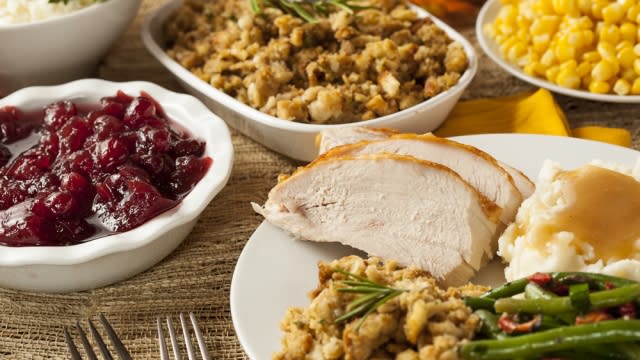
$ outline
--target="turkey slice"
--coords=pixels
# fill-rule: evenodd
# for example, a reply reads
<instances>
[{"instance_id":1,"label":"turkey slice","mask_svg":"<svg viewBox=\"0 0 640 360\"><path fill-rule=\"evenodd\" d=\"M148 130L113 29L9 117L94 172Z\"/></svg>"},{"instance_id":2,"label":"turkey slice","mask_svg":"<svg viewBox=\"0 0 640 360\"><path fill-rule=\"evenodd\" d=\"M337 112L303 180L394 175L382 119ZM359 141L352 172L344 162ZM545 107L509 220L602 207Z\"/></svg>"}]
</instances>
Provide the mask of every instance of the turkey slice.
<instances>
[{"instance_id":1,"label":"turkey slice","mask_svg":"<svg viewBox=\"0 0 640 360\"><path fill-rule=\"evenodd\" d=\"M341 145L352 144L366 140L372 141L385 139L390 137L401 136L397 131L389 129L383 129L360 127L340 127L321 131L316 139L316 144L319 149L319 154L323 154L331 149ZM525 175L521 172L508 165L498 161L497 164L505 170L511 177L513 183L520 193L522 199L526 199L532 194L535 189L534 183ZM481 152L479 149L474 149ZM491 156L485 153L486 156Z\"/></svg>"},{"instance_id":2,"label":"turkey slice","mask_svg":"<svg viewBox=\"0 0 640 360\"><path fill-rule=\"evenodd\" d=\"M289 232L297 238L322 242L338 242L383 258L394 259L405 265L416 264L448 285L465 283L478 270L484 257L493 257L489 250L501 210L453 171L445 166L407 156L386 153L349 156L322 157L279 182L271 191L263 207L253 203L253 208L271 223Z\"/></svg>"}]
</instances>

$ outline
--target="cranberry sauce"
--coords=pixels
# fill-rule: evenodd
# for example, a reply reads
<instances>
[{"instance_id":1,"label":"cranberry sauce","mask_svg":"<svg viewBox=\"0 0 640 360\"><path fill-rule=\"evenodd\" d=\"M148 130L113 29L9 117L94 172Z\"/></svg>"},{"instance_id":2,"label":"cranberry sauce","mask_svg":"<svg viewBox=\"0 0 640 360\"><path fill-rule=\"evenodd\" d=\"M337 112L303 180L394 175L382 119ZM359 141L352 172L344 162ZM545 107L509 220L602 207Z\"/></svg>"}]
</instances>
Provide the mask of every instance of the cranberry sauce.
<instances>
[{"instance_id":1,"label":"cranberry sauce","mask_svg":"<svg viewBox=\"0 0 640 360\"><path fill-rule=\"evenodd\" d=\"M211 158L203 157L205 144L173 128L158 103L146 94L134 98L120 91L115 96L102 98L99 105L92 105L92 111L82 111L86 106L64 101L49 104L37 115L23 113L16 107L0 107L0 244L9 246L68 245L88 240L101 233L128 231L178 204L181 200L205 174L212 162ZM16 149L16 144L26 143L33 137L37 143L30 142L28 149Z\"/></svg>"}]
</instances>

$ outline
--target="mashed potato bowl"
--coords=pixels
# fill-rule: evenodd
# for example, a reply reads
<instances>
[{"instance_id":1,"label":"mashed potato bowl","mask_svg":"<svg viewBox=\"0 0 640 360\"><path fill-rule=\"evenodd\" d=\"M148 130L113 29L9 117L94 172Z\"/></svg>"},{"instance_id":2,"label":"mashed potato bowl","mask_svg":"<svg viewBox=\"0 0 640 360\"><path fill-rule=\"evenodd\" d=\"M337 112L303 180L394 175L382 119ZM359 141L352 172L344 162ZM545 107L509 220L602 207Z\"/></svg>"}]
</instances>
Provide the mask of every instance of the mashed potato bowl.
<instances>
[{"instance_id":1,"label":"mashed potato bowl","mask_svg":"<svg viewBox=\"0 0 640 360\"><path fill-rule=\"evenodd\" d=\"M468 67L455 86L425 101L404 110L374 119L347 124L327 125L300 123L279 119L255 109L241 102L208 84L172 59L166 53L162 27L173 11L182 4L182 0L173 0L159 8L146 19L142 31L142 39L148 50L173 74L186 90L201 100L231 126L254 140L275 151L297 160L310 161L316 157L318 151L314 144L316 135L323 129L338 127L361 126L394 128L406 132L424 133L435 129L443 122L473 78L477 70L477 58L471 44L461 35L441 21L416 6L411 7L421 16L432 18L435 24L444 30L450 38L462 44L468 59Z\"/></svg>"},{"instance_id":2,"label":"mashed potato bowl","mask_svg":"<svg viewBox=\"0 0 640 360\"><path fill-rule=\"evenodd\" d=\"M100 98L114 95L119 89L130 95L139 95L141 91L146 92L162 106L168 118L178 126L182 127L199 139L206 142L204 156L212 157L213 163L203 177L181 201L177 206L153 218L140 226L129 231L113 234L75 245L64 246L20 247L0 246L0 286L28 291L59 292L79 291L106 285L125 279L147 269L165 257L183 241L195 224L200 214L227 182L232 168L233 149L228 128L222 120L208 110L201 102L189 95L174 93L149 82L133 82L117 83L100 80L86 79L57 86L31 87L20 90L0 100L0 107L13 105L25 110L36 110L49 103L64 99L80 103L86 102L97 103Z\"/></svg>"},{"instance_id":3,"label":"mashed potato bowl","mask_svg":"<svg viewBox=\"0 0 640 360\"><path fill-rule=\"evenodd\" d=\"M142 0L105 0L70 13L29 23L17 24L0 24L0 44L2 44L2 56L0 56L0 97L25 86L58 84L90 75L110 47L119 38L129 25L137 13Z\"/></svg>"}]
</instances>

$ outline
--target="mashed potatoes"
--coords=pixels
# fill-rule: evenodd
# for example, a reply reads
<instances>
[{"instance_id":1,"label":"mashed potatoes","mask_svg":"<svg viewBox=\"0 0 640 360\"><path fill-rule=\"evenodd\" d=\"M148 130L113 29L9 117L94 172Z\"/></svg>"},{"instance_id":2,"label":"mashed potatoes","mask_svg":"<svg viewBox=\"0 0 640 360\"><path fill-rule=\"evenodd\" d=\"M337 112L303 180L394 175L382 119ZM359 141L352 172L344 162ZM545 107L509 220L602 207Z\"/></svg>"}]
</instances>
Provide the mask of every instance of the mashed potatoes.
<instances>
[{"instance_id":1,"label":"mashed potatoes","mask_svg":"<svg viewBox=\"0 0 640 360\"><path fill-rule=\"evenodd\" d=\"M46 19L53 17L59 16L73 12L96 2L95 0L69 0L66 4L62 1L57 3L49 3L49 0L0 0L0 25L28 23Z\"/></svg>"},{"instance_id":2,"label":"mashed potatoes","mask_svg":"<svg viewBox=\"0 0 640 360\"><path fill-rule=\"evenodd\" d=\"M541 169L535 193L523 203L517 214L515 223L511 224L500 238L498 254L509 264L505 270L506 280L513 280L538 272L561 271L578 271L597 272L624 277L640 281L640 161L632 170L621 166L596 162L571 171L565 171L556 163L547 160Z\"/></svg>"}]
</instances>

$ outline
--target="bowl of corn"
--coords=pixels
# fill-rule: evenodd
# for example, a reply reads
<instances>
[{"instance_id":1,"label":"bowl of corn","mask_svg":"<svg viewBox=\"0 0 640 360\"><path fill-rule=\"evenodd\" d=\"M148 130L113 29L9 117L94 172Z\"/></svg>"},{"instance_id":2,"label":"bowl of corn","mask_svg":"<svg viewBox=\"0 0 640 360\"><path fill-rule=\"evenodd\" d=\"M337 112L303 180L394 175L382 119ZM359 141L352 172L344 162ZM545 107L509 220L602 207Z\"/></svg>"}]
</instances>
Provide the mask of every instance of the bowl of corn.
<instances>
[{"instance_id":1,"label":"bowl of corn","mask_svg":"<svg viewBox=\"0 0 640 360\"><path fill-rule=\"evenodd\" d=\"M598 101L628 103L640 103L640 2L632 0L488 0L480 11L476 25L476 33L481 47L489 57L505 70L517 77L532 84L564 95Z\"/></svg>"}]
</instances>

